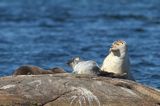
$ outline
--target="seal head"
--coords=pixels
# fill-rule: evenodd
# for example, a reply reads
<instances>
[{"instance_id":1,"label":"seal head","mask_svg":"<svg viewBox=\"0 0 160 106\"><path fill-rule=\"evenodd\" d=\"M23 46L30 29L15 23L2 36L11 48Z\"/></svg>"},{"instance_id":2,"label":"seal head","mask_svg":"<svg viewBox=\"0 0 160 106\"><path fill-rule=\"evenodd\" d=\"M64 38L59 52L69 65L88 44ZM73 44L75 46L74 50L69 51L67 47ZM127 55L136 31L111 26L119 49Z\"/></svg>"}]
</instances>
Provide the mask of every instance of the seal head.
<instances>
[{"instance_id":1,"label":"seal head","mask_svg":"<svg viewBox=\"0 0 160 106\"><path fill-rule=\"evenodd\" d=\"M75 64L76 65L83 60L80 60L80 57L75 57L73 58L67 62L67 66L68 65L73 68L74 66L75 68Z\"/></svg>"},{"instance_id":2,"label":"seal head","mask_svg":"<svg viewBox=\"0 0 160 106\"><path fill-rule=\"evenodd\" d=\"M116 40L118 41L113 42L111 47L109 51L113 53L114 56L117 56L121 58L125 58L126 56L127 54L128 56L127 52L128 54L128 50L127 43L125 41L121 40Z\"/></svg>"}]
</instances>

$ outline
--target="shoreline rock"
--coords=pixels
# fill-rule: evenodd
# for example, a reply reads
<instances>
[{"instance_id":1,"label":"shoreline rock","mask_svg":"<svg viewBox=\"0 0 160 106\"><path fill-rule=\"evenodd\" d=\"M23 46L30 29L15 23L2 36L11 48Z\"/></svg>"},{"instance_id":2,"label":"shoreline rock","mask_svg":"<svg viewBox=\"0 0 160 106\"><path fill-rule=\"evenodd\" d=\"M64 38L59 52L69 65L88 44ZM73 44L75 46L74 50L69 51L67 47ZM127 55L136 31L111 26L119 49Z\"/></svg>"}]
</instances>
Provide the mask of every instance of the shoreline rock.
<instances>
[{"instance_id":1,"label":"shoreline rock","mask_svg":"<svg viewBox=\"0 0 160 106\"><path fill-rule=\"evenodd\" d=\"M159 90L142 85L133 81L115 78L104 77L100 77L84 75L75 75L67 73L63 73L59 74L55 74L35 75L23 75L15 76L1 77L0 80L0 105L3 106L39 106L94 106L160 106L160 92Z\"/></svg>"}]
</instances>

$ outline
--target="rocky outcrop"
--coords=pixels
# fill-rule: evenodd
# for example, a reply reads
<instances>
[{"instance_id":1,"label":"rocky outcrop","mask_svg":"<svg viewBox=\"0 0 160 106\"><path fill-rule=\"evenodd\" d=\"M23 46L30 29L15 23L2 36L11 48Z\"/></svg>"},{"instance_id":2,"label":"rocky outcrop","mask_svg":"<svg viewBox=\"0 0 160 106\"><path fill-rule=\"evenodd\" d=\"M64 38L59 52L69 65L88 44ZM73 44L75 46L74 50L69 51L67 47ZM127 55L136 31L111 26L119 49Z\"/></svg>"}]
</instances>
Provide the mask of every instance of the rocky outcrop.
<instances>
[{"instance_id":1,"label":"rocky outcrop","mask_svg":"<svg viewBox=\"0 0 160 106\"><path fill-rule=\"evenodd\" d=\"M28 75L12 76L4 77L0 78L0 105L3 106L160 106L160 93L158 90L144 86L135 82L127 80L112 78L83 75L74 75L66 73L60 73L62 74L38 75Z\"/></svg>"}]
</instances>

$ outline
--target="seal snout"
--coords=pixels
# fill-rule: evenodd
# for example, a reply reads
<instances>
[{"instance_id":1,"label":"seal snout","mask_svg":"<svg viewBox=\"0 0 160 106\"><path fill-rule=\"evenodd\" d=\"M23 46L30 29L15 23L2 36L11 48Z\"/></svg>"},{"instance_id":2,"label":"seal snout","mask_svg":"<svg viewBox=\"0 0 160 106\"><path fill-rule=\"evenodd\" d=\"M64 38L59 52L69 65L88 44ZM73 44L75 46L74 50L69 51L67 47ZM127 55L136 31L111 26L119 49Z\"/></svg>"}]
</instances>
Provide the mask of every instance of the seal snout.
<instances>
[{"instance_id":1,"label":"seal snout","mask_svg":"<svg viewBox=\"0 0 160 106\"><path fill-rule=\"evenodd\" d=\"M121 49L122 47L123 49L126 45L126 42L122 40L118 40L114 42L113 42L111 46L110 51L115 52Z\"/></svg>"}]
</instances>

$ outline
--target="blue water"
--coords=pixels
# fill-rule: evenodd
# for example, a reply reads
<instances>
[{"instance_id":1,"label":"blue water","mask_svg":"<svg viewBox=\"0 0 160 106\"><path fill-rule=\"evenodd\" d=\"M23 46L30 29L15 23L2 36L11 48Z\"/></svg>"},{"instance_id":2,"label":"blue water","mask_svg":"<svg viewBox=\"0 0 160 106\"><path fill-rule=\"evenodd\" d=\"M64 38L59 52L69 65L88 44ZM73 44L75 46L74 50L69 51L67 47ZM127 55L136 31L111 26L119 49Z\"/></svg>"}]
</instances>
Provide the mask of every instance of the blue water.
<instances>
[{"instance_id":1,"label":"blue water","mask_svg":"<svg viewBox=\"0 0 160 106\"><path fill-rule=\"evenodd\" d=\"M121 39L125 40L129 46L129 51L132 67L132 71L134 78L135 76L136 81L154 87L160 88L160 5L160 0L0 0L0 76L11 75L14 70L21 65L26 64L30 64L42 67L43 68L49 68L57 66L63 67L66 71L72 71L66 64L67 60L75 56L79 56L87 60L91 59L96 61L101 65L104 58L108 52L107 52L111 44L114 40Z\"/></svg>"}]
</instances>

